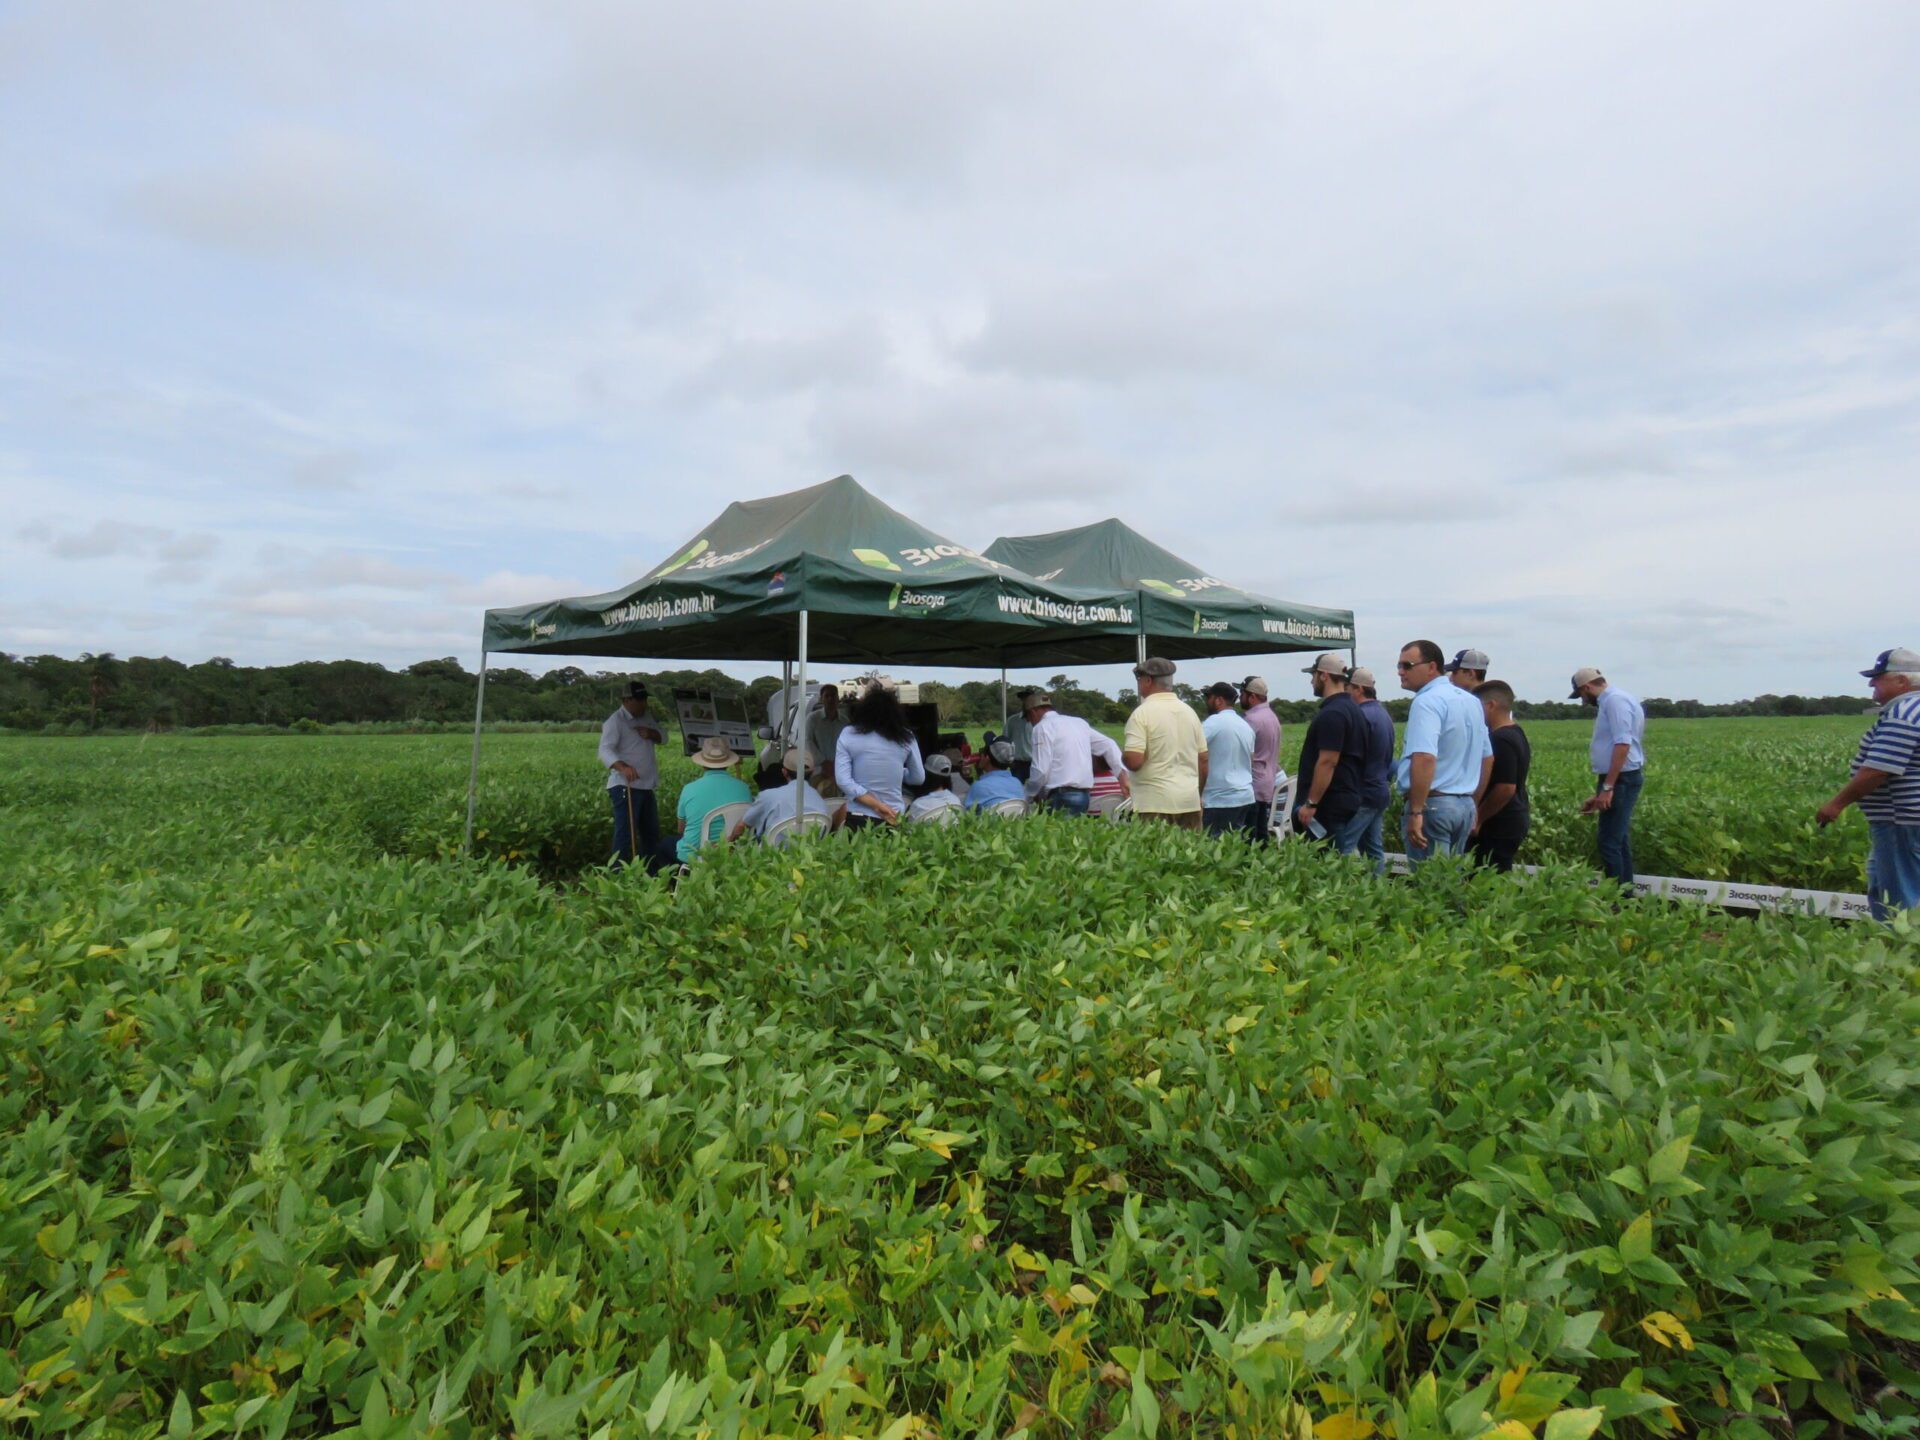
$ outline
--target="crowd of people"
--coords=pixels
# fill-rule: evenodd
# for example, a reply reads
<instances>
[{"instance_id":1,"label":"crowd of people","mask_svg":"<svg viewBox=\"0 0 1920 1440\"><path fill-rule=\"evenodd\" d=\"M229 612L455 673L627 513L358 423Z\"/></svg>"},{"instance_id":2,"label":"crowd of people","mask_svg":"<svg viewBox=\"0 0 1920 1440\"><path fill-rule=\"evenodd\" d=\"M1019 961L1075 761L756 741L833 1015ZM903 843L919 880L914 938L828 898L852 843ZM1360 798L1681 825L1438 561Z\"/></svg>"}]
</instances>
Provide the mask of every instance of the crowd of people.
<instances>
[{"instance_id":1,"label":"crowd of people","mask_svg":"<svg viewBox=\"0 0 1920 1440\"><path fill-rule=\"evenodd\" d=\"M685 864L707 839L708 817L726 805L746 806L722 840L764 835L803 806L833 827L855 830L952 819L943 813L1023 804L1084 817L1108 794L1130 800L1133 818L1260 844L1273 838L1283 785L1291 784L1291 828L1308 840L1386 868L1385 816L1398 793L1405 854L1415 867L1439 855L1463 855L1500 871L1513 869L1531 824L1529 741L1514 715L1515 693L1481 649L1460 649L1449 659L1435 642L1417 639L1400 649L1395 671L1411 703L1399 745L1372 672L1335 653L1321 654L1303 672L1319 705L1305 732L1292 778L1281 764L1282 728L1262 676L1207 686L1204 721L1173 690L1174 662L1147 657L1134 670L1139 697L1118 744L1079 718L1058 711L1044 688L1021 689L1019 714L1002 736L988 730L979 749L922 754L895 690L873 683L843 709L835 686L823 686L807 722L808 754L788 747L779 766L762 770L758 797L733 771L738 759L723 740L710 737L689 758L705 772L681 789L674 834L662 834L655 797L662 730L650 714L645 686L635 682L603 727L599 751L613 805L613 861L641 860L652 870ZM1861 744L1849 782L1817 813L1822 826L1858 804L1870 827L1869 889L1876 916L1920 905L1920 652L1892 648L1865 671L1881 713ZM1644 706L1593 666L1573 672L1571 696L1594 710L1589 759L1595 785L1580 810L1595 817L1602 868L1621 887L1634 884L1632 828L1647 766Z\"/></svg>"}]
</instances>

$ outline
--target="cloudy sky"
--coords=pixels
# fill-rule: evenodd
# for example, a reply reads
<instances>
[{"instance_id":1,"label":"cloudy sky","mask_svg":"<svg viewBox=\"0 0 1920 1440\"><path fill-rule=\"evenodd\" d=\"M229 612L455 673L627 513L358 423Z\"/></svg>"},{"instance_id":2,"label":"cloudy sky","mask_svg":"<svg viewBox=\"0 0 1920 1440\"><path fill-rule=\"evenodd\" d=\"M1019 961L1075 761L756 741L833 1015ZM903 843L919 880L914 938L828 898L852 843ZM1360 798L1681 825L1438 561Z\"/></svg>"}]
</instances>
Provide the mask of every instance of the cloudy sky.
<instances>
[{"instance_id":1,"label":"cloudy sky","mask_svg":"<svg viewBox=\"0 0 1920 1440\"><path fill-rule=\"evenodd\" d=\"M176 6L13 0L0 27L0 650L288 659L474 657L481 609L606 589L644 572L727 503L852 472L885 500L964 544L1119 515L1216 575L1284 597L1356 610L1362 660L1384 665L1404 638L1482 645L1524 693L1549 696L1584 662L1649 695L1848 691L1874 651L1920 638L1912 581L1920 507L1920 5L1775 3L1026 5L988 1L793 5L208 3Z\"/></svg>"}]
</instances>

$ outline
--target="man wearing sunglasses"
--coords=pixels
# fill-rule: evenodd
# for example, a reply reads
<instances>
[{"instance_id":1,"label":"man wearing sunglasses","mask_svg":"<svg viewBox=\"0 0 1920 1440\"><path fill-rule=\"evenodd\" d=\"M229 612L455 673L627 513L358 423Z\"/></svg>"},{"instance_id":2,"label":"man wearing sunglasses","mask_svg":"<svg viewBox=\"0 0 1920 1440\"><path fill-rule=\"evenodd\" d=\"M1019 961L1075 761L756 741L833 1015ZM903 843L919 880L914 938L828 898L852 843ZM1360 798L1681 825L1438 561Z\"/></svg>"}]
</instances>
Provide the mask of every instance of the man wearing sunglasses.
<instances>
[{"instance_id":1,"label":"man wearing sunglasses","mask_svg":"<svg viewBox=\"0 0 1920 1440\"><path fill-rule=\"evenodd\" d=\"M1490 778L1494 753L1481 703L1468 691L1451 684L1444 670L1445 655L1435 642L1420 639L1402 648L1397 667L1402 688L1413 693L1403 744L1403 758L1409 762L1409 780L1403 826L1409 860L1417 867L1435 854L1464 854L1471 838L1478 801Z\"/></svg>"}]
</instances>

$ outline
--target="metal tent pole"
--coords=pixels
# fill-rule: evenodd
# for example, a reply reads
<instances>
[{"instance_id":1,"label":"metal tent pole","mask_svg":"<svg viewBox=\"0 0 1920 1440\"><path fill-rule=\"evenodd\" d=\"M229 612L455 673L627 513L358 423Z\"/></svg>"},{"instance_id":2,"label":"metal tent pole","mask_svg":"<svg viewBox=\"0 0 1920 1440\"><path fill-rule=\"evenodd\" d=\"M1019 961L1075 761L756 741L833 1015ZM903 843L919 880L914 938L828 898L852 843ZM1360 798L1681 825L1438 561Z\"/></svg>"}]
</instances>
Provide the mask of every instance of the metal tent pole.
<instances>
[{"instance_id":1,"label":"metal tent pole","mask_svg":"<svg viewBox=\"0 0 1920 1440\"><path fill-rule=\"evenodd\" d=\"M1002 723L1000 735L1005 735L1008 725L1008 701L1006 668L1003 663L1000 673L1000 690Z\"/></svg>"},{"instance_id":2,"label":"metal tent pole","mask_svg":"<svg viewBox=\"0 0 1920 1440\"><path fill-rule=\"evenodd\" d=\"M463 853L472 854L477 797L477 777L480 754L487 658L483 643L476 694L476 704L471 756Z\"/></svg>"},{"instance_id":3,"label":"metal tent pole","mask_svg":"<svg viewBox=\"0 0 1920 1440\"><path fill-rule=\"evenodd\" d=\"M800 769L795 788L796 826L804 825L804 796L807 783L806 774L808 727L806 692L809 611L803 609L798 612L798 649L797 686L799 693L799 721L796 741Z\"/></svg>"},{"instance_id":4,"label":"metal tent pole","mask_svg":"<svg viewBox=\"0 0 1920 1440\"><path fill-rule=\"evenodd\" d=\"M1137 637L1137 664L1144 665L1147 658L1147 638L1144 628Z\"/></svg>"},{"instance_id":5,"label":"metal tent pole","mask_svg":"<svg viewBox=\"0 0 1920 1440\"><path fill-rule=\"evenodd\" d=\"M774 742L780 751L782 763L792 729L792 660L782 661L781 717Z\"/></svg>"}]
</instances>

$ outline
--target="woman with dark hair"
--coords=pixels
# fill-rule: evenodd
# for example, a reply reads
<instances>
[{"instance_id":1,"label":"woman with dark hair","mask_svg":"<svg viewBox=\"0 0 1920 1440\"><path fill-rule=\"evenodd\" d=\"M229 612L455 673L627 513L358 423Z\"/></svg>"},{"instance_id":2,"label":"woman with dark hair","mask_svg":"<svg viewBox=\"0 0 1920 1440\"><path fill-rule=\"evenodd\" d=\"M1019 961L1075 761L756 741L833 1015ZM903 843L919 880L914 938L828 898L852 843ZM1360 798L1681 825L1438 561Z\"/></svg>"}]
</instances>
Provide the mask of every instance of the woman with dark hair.
<instances>
[{"instance_id":1,"label":"woman with dark hair","mask_svg":"<svg viewBox=\"0 0 1920 1440\"><path fill-rule=\"evenodd\" d=\"M896 691L877 684L869 685L850 706L848 727L841 733L835 750L834 775L848 802L846 825L855 829L878 824L898 824L905 806L904 791L907 784L920 785L926 780L923 761Z\"/></svg>"}]
</instances>

